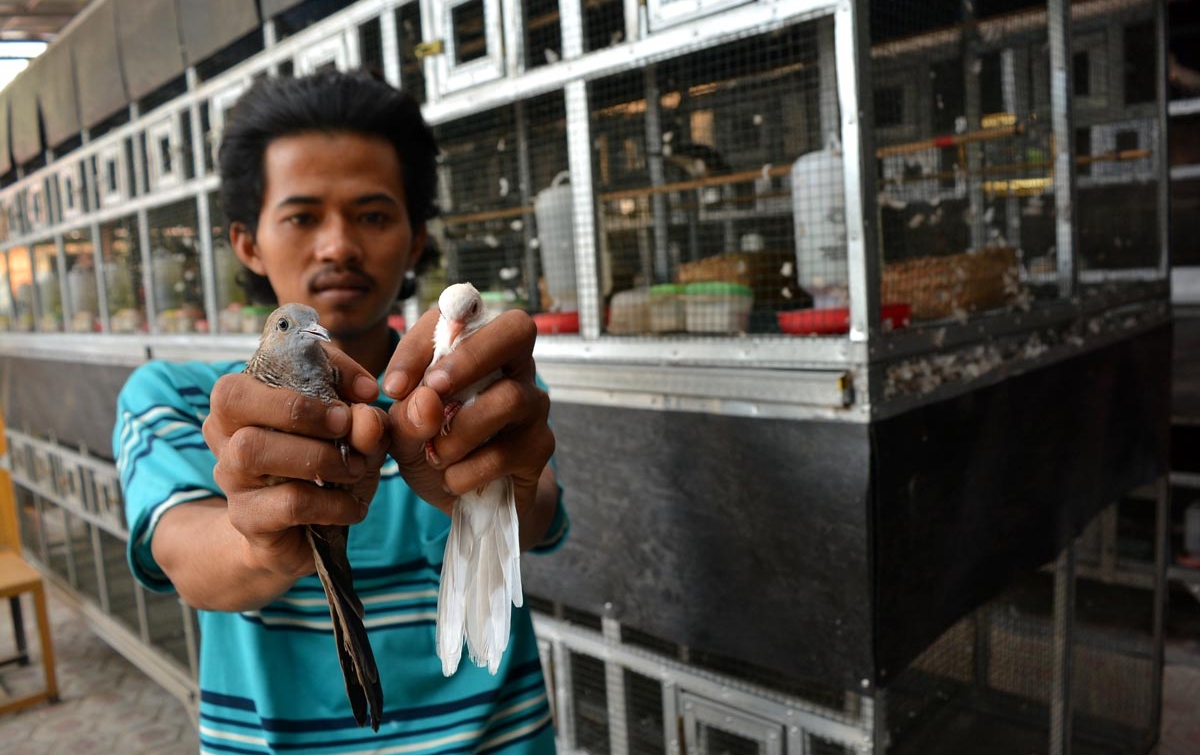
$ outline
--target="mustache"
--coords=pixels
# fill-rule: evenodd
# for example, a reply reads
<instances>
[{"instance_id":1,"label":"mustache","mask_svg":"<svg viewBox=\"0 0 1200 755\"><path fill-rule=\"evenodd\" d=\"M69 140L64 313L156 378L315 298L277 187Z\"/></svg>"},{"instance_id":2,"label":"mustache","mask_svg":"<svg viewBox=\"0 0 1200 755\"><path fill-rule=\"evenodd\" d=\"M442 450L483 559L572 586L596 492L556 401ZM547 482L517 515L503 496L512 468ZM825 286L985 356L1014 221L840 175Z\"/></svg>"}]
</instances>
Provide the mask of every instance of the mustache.
<instances>
[{"instance_id":1,"label":"mustache","mask_svg":"<svg viewBox=\"0 0 1200 755\"><path fill-rule=\"evenodd\" d=\"M374 287L374 280L366 273L357 269L348 269L332 265L328 265L318 270L311 276L308 282L309 291L319 291L330 288L354 288L369 289Z\"/></svg>"}]
</instances>

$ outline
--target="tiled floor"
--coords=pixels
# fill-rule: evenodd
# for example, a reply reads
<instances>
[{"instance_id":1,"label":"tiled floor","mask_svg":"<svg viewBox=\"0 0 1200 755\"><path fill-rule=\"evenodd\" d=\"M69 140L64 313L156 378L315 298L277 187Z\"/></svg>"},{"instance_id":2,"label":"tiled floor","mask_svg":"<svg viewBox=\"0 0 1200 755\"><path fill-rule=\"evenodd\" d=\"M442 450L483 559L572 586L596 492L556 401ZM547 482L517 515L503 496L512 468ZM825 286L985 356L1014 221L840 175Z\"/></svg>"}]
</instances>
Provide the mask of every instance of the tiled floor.
<instances>
[{"instance_id":1,"label":"tiled floor","mask_svg":"<svg viewBox=\"0 0 1200 755\"><path fill-rule=\"evenodd\" d=\"M61 694L60 702L0 717L0 755L46 755L108 753L127 755L192 755L198 751L197 733L186 709L90 631L79 616L52 598L50 604ZM1162 737L1158 755L1195 755L1200 752L1200 637L1186 637L1171 643L1165 675ZM7 694L18 696L41 685L41 667L35 663L27 667L0 667L0 703ZM0 610L0 658L13 654L13 640L6 607ZM31 642L36 636L30 623Z\"/></svg>"}]
</instances>

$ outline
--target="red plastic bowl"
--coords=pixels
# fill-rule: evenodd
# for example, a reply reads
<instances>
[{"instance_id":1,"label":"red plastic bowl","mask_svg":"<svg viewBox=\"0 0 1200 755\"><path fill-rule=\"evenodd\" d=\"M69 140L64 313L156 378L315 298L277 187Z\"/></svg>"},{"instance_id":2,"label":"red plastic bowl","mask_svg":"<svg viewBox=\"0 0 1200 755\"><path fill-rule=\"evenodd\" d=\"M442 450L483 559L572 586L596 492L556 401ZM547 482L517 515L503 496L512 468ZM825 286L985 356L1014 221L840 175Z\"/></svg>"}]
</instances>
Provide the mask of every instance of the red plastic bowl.
<instances>
[{"instance_id":1,"label":"red plastic bowl","mask_svg":"<svg viewBox=\"0 0 1200 755\"><path fill-rule=\"evenodd\" d=\"M560 313L540 313L532 316L539 335L575 333L579 333L579 319L578 312L562 312Z\"/></svg>"},{"instance_id":2,"label":"red plastic bowl","mask_svg":"<svg viewBox=\"0 0 1200 755\"><path fill-rule=\"evenodd\" d=\"M777 313L777 318L781 331L788 334L821 335L846 333L849 329L849 308L829 308L786 311ZM881 304L881 320L886 329L899 329L907 326L910 322L911 306L906 303Z\"/></svg>"}]
</instances>

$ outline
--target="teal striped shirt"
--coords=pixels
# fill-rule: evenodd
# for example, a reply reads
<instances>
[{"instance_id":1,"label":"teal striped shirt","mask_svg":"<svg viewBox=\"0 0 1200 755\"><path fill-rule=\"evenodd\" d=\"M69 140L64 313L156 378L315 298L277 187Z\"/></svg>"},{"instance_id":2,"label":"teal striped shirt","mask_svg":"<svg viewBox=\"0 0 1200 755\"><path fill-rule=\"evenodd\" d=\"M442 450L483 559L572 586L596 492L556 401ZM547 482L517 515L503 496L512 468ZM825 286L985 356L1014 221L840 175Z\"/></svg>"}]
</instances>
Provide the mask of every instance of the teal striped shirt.
<instances>
[{"instance_id":1,"label":"teal striped shirt","mask_svg":"<svg viewBox=\"0 0 1200 755\"><path fill-rule=\"evenodd\" d=\"M419 499L406 485L395 462L389 458L366 520L350 529L349 550L356 589L365 607L365 622L382 679L385 705L379 732L356 726L345 693L324 592L316 575L300 579L286 594L259 610L236 613L200 611L200 752L205 753L386 753L405 754L475 752L520 755L555 751L549 703L528 608L513 609L511 642L495 677L465 660L452 678L444 678L435 651L435 620L440 568L450 518ZM166 592L174 589L152 557L150 544L159 518L170 506L222 495L212 476L215 459L203 439L200 427L208 413L211 388L220 376L242 370L243 362L173 364L154 361L135 370L119 396L113 443L130 532L127 559L136 578L149 589ZM539 551L553 550L565 536L569 525L561 503ZM386 409L390 402L385 396L376 404Z\"/></svg>"}]
</instances>

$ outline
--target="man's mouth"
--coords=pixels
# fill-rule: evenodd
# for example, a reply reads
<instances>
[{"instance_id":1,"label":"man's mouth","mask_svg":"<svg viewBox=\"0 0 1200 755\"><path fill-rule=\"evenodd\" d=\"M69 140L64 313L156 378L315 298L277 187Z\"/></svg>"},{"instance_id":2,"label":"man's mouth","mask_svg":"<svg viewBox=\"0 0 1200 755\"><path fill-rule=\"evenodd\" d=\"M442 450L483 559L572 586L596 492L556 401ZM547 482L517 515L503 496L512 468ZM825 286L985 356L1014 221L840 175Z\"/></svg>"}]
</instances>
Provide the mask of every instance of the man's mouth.
<instances>
[{"instance_id":1,"label":"man's mouth","mask_svg":"<svg viewBox=\"0 0 1200 755\"><path fill-rule=\"evenodd\" d=\"M336 297L351 297L370 291L372 287L370 279L362 275L350 273L325 273L317 276L309 286L315 294Z\"/></svg>"}]
</instances>

